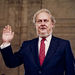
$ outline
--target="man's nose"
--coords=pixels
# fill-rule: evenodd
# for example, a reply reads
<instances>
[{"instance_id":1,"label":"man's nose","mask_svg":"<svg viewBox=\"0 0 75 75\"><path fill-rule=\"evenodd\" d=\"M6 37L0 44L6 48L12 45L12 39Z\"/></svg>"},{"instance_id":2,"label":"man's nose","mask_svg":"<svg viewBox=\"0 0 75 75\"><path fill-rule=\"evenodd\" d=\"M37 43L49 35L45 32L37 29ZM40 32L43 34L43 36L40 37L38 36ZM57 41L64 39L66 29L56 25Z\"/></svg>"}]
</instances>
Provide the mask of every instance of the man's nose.
<instances>
[{"instance_id":1,"label":"man's nose","mask_svg":"<svg viewBox=\"0 0 75 75\"><path fill-rule=\"evenodd\" d=\"M44 19L43 21L42 19L41 25L45 25Z\"/></svg>"}]
</instances>

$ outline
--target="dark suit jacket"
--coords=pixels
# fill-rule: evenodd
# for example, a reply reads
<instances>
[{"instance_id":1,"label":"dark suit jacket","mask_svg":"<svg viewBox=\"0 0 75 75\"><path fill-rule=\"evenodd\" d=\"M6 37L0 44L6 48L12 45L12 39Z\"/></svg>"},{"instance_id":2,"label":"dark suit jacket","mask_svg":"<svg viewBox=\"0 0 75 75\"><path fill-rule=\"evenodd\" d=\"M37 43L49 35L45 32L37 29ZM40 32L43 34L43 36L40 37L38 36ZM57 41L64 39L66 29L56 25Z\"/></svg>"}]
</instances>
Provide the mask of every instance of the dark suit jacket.
<instances>
[{"instance_id":1,"label":"dark suit jacket","mask_svg":"<svg viewBox=\"0 0 75 75\"><path fill-rule=\"evenodd\" d=\"M74 72L75 70L75 57L74 59Z\"/></svg>"},{"instance_id":2,"label":"dark suit jacket","mask_svg":"<svg viewBox=\"0 0 75 75\"><path fill-rule=\"evenodd\" d=\"M23 42L23 43L19 51L13 54L11 46L8 47L3 49L4 50L1 50L2 55L6 65L11 68L16 67L22 64L24 64L25 71L25 75L64 75L65 72L65 75L75 75L74 72L73 56L69 41L65 40L52 36L51 43L49 47L48 51L43 64L41 67L39 63L38 50L38 38L31 40Z\"/></svg>"}]
</instances>

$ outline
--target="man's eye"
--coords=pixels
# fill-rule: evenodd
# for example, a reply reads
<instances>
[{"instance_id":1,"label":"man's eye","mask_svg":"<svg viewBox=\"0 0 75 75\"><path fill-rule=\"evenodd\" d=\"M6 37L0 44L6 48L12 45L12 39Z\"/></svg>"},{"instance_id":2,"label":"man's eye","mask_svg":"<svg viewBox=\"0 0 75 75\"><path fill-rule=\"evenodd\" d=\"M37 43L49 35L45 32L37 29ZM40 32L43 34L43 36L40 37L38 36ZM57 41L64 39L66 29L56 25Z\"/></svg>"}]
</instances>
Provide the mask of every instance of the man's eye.
<instances>
[{"instance_id":1,"label":"man's eye","mask_svg":"<svg viewBox=\"0 0 75 75\"><path fill-rule=\"evenodd\" d=\"M39 23L40 23L43 21L41 20L36 21Z\"/></svg>"},{"instance_id":2,"label":"man's eye","mask_svg":"<svg viewBox=\"0 0 75 75\"><path fill-rule=\"evenodd\" d=\"M38 20L35 22L40 23L44 22L46 23L50 20L45 19L43 20Z\"/></svg>"},{"instance_id":3,"label":"man's eye","mask_svg":"<svg viewBox=\"0 0 75 75\"><path fill-rule=\"evenodd\" d=\"M48 20L44 20L44 22L48 22Z\"/></svg>"}]
</instances>

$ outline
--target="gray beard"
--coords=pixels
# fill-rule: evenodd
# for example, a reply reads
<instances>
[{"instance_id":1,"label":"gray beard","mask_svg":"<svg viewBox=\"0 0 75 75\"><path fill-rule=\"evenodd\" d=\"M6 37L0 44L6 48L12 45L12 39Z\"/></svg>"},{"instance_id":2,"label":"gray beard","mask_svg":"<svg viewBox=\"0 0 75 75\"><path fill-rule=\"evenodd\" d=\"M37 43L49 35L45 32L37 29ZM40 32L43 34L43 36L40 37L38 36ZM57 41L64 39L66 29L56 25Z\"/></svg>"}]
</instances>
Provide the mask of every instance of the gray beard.
<instances>
[{"instance_id":1,"label":"gray beard","mask_svg":"<svg viewBox=\"0 0 75 75\"><path fill-rule=\"evenodd\" d=\"M43 34L39 34L36 28L37 36L42 37L48 37L51 33L52 35L53 30L50 31L50 33Z\"/></svg>"},{"instance_id":2,"label":"gray beard","mask_svg":"<svg viewBox=\"0 0 75 75\"><path fill-rule=\"evenodd\" d=\"M43 34L39 34L37 31L37 36L42 37L48 37L51 33L52 35L52 31L48 34L49 33Z\"/></svg>"},{"instance_id":3,"label":"gray beard","mask_svg":"<svg viewBox=\"0 0 75 75\"><path fill-rule=\"evenodd\" d=\"M50 35L51 34L44 34L46 35L40 34L36 34L40 37L46 37Z\"/></svg>"}]
</instances>

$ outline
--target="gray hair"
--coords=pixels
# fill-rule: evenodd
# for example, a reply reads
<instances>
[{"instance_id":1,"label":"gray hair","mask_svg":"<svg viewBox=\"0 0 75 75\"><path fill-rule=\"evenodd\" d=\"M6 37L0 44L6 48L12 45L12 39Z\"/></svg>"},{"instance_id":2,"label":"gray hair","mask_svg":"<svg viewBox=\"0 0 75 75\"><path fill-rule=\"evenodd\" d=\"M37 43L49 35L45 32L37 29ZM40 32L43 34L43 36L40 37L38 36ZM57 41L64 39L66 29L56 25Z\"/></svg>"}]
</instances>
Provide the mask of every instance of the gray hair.
<instances>
[{"instance_id":1,"label":"gray hair","mask_svg":"<svg viewBox=\"0 0 75 75\"><path fill-rule=\"evenodd\" d=\"M40 9L42 10L38 10L35 14L34 13L33 20L34 25L36 23L36 19L37 15L41 13L41 12L45 12L49 14L50 16L51 21L55 24L56 22L55 18L52 16L51 12L47 9Z\"/></svg>"}]
</instances>

